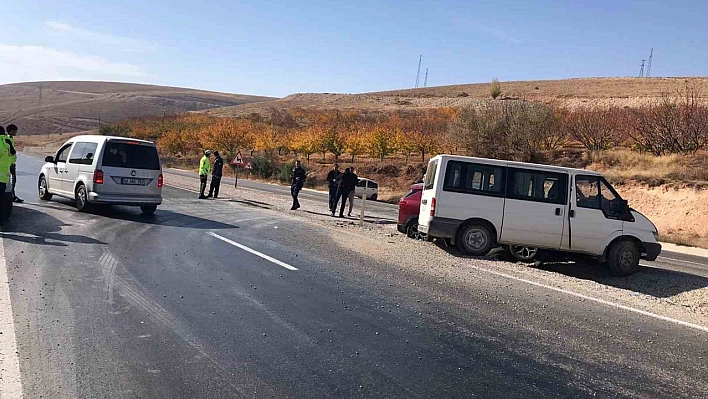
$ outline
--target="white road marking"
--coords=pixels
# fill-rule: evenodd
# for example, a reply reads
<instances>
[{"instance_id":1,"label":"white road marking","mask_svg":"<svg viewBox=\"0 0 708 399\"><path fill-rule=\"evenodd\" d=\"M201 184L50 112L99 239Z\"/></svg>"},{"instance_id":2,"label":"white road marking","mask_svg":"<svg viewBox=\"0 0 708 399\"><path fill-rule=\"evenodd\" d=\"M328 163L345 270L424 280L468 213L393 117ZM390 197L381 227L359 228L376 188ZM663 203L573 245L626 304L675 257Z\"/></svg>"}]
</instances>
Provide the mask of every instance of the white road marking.
<instances>
[{"instance_id":1,"label":"white road marking","mask_svg":"<svg viewBox=\"0 0 708 399\"><path fill-rule=\"evenodd\" d=\"M293 271L297 271L298 269L288 264L262 253L229 239L219 235L213 232L208 232L208 234L216 238L239 248L243 250L258 256L262 258L278 265L289 270Z\"/></svg>"},{"instance_id":2,"label":"white road marking","mask_svg":"<svg viewBox=\"0 0 708 399\"><path fill-rule=\"evenodd\" d=\"M661 256L657 257L662 260L668 260L672 261L685 263L695 265L702 266L708 268L708 264L690 261L683 260L679 259L672 258Z\"/></svg>"},{"instance_id":3,"label":"white road marking","mask_svg":"<svg viewBox=\"0 0 708 399\"><path fill-rule=\"evenodd\" d=\"M12 308L7 271L3 240L0 238L0 333L0 375L0 398L14 398L21 399L23 396L20 370Z\"/></svg>"},{"instance_id":4,"label":"white road marking","mask_svg":"<svg viewBox=\"0 0 708 399\"><path fill-rule=\"evenodd\" d=\"M469 266L469 267L483 272L510 279L540 287L559 292L605 305L639 314L661 320L702 331L704 332L708 332L708 327L703 326L664 316L639 309L623 305L609 301L593 297L561 288L556 287L533 281L503 273L472 265Z\"/></svg>"}]
</instances>

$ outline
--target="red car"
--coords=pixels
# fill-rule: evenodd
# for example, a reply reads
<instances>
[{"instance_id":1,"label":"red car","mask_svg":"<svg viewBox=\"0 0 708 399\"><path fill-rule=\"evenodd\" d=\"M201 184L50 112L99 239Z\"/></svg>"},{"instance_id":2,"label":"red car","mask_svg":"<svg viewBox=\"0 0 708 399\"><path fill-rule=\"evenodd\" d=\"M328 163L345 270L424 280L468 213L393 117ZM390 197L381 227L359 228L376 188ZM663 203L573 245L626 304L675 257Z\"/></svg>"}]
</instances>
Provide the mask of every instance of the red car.
<instances>
[{"instance_id":1,"label":"red car","mask_svg":"<svg viewBox=\"0 0 708 399\"><path fill-rule=\"evenodd\" d=\"M418 232L418 218L422 192L423 187L423 183L417 183L410 186L411 191L404 196L399 202L399 209L397 227L399 232L403 233L412 238L419 239L425 238L423 234Z\"/></svg>"}]
</instances>

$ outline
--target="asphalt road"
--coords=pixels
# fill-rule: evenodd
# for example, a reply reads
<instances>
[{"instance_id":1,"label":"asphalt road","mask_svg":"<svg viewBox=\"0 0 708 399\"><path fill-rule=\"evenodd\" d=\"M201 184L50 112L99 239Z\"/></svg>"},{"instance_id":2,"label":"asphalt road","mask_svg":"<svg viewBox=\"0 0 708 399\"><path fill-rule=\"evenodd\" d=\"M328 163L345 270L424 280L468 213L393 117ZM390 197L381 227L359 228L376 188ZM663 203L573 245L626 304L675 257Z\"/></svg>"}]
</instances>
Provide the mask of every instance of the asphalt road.
<instances>
[{"instance_id":1,"label":"asphalt road","mask_svg":"<svg viewBox=\"0 0 708 399\"><path fill-rule=\"evenodd\" d=\"M428 278L331 247L323 231L268 210L224 200L206 202L193 199L195 194L168 187L163 192L165 201L153 217L144 217L133 208L115 207L88 214L75 212L69 200L38 201L35 190L36 174L41 164L36 158L20 156L18 194L26 199L2 229L24 398L285 398L502 397L506 398L597 397L708 397L708 333L493 275L481 275L475 286L461 288L452 282ZM379 275L357 274L353 265L367 263Z\"/></svg>"}]
</instances>

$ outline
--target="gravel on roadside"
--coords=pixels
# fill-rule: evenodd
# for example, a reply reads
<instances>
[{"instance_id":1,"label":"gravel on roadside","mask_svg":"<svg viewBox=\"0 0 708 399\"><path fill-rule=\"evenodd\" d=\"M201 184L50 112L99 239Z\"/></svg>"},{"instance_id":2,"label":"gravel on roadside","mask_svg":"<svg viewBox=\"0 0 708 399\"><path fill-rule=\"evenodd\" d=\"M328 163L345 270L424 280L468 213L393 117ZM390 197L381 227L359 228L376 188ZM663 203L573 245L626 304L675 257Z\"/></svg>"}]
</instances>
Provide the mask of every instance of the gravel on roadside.
<instances>
[{"instance_id":1,"label":"gravel on roadside","mask_svg":"<svg viewBox=\"0 0 708 399\"><path fill-rule=\"evenodd\" d=\"M237 188L222 184L219 196L232 199L245 206L254 205L276 212L281 216L296 218L302 222L316 225L320 231L329 235L332 241L342 249L369 258L392 265L408 272L419 273L434 279L441 279L462 289L480 279L481 274L490 274L502 278L522 280L559 288L576 293L699 325L708 327L708 281L705 277L650 268L628 277L614 277L602 266L590 262L543 265L536 267L525 264L508 262L493 258L473 258L461 256L457 251L432 243L412 240L397 232L395 222L383 215L367 212L363 227L356 218L333 219L321 202L300 198L301 210L290 212L291 196L270 193L251 189ZM197 192L199 184L197 179L166 173L165 184ZM368 270L366 266L352 266L358 268L356 272L376 274L376 270ZM532 285L533 289L542 290L547 288ZM359 209L356 205L354 214L358 215Z\"/></svg>"}]
</instances>

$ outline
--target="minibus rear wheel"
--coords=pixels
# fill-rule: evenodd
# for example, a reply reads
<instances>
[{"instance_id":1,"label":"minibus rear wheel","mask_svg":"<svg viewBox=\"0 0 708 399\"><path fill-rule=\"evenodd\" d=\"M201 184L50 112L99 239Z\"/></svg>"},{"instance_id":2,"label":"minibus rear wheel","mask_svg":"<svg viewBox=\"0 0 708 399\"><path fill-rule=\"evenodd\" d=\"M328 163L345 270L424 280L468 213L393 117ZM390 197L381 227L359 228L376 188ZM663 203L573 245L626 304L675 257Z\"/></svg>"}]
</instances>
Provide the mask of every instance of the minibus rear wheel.
<instances>
[{"instance_id":1,"label":"minibus rear wheel","mask_svg":"<svg viewBox=\"0 0 708 399\"><path fill-rule=\"evenodd\" d=\"M482 223L477 222L473 222L462 226L459 230L456 241L456 244L459 250L465 254L475 256L484 256L489 253L494 244L493 235L489 227Z\"/></svg>"}]
</instances>

